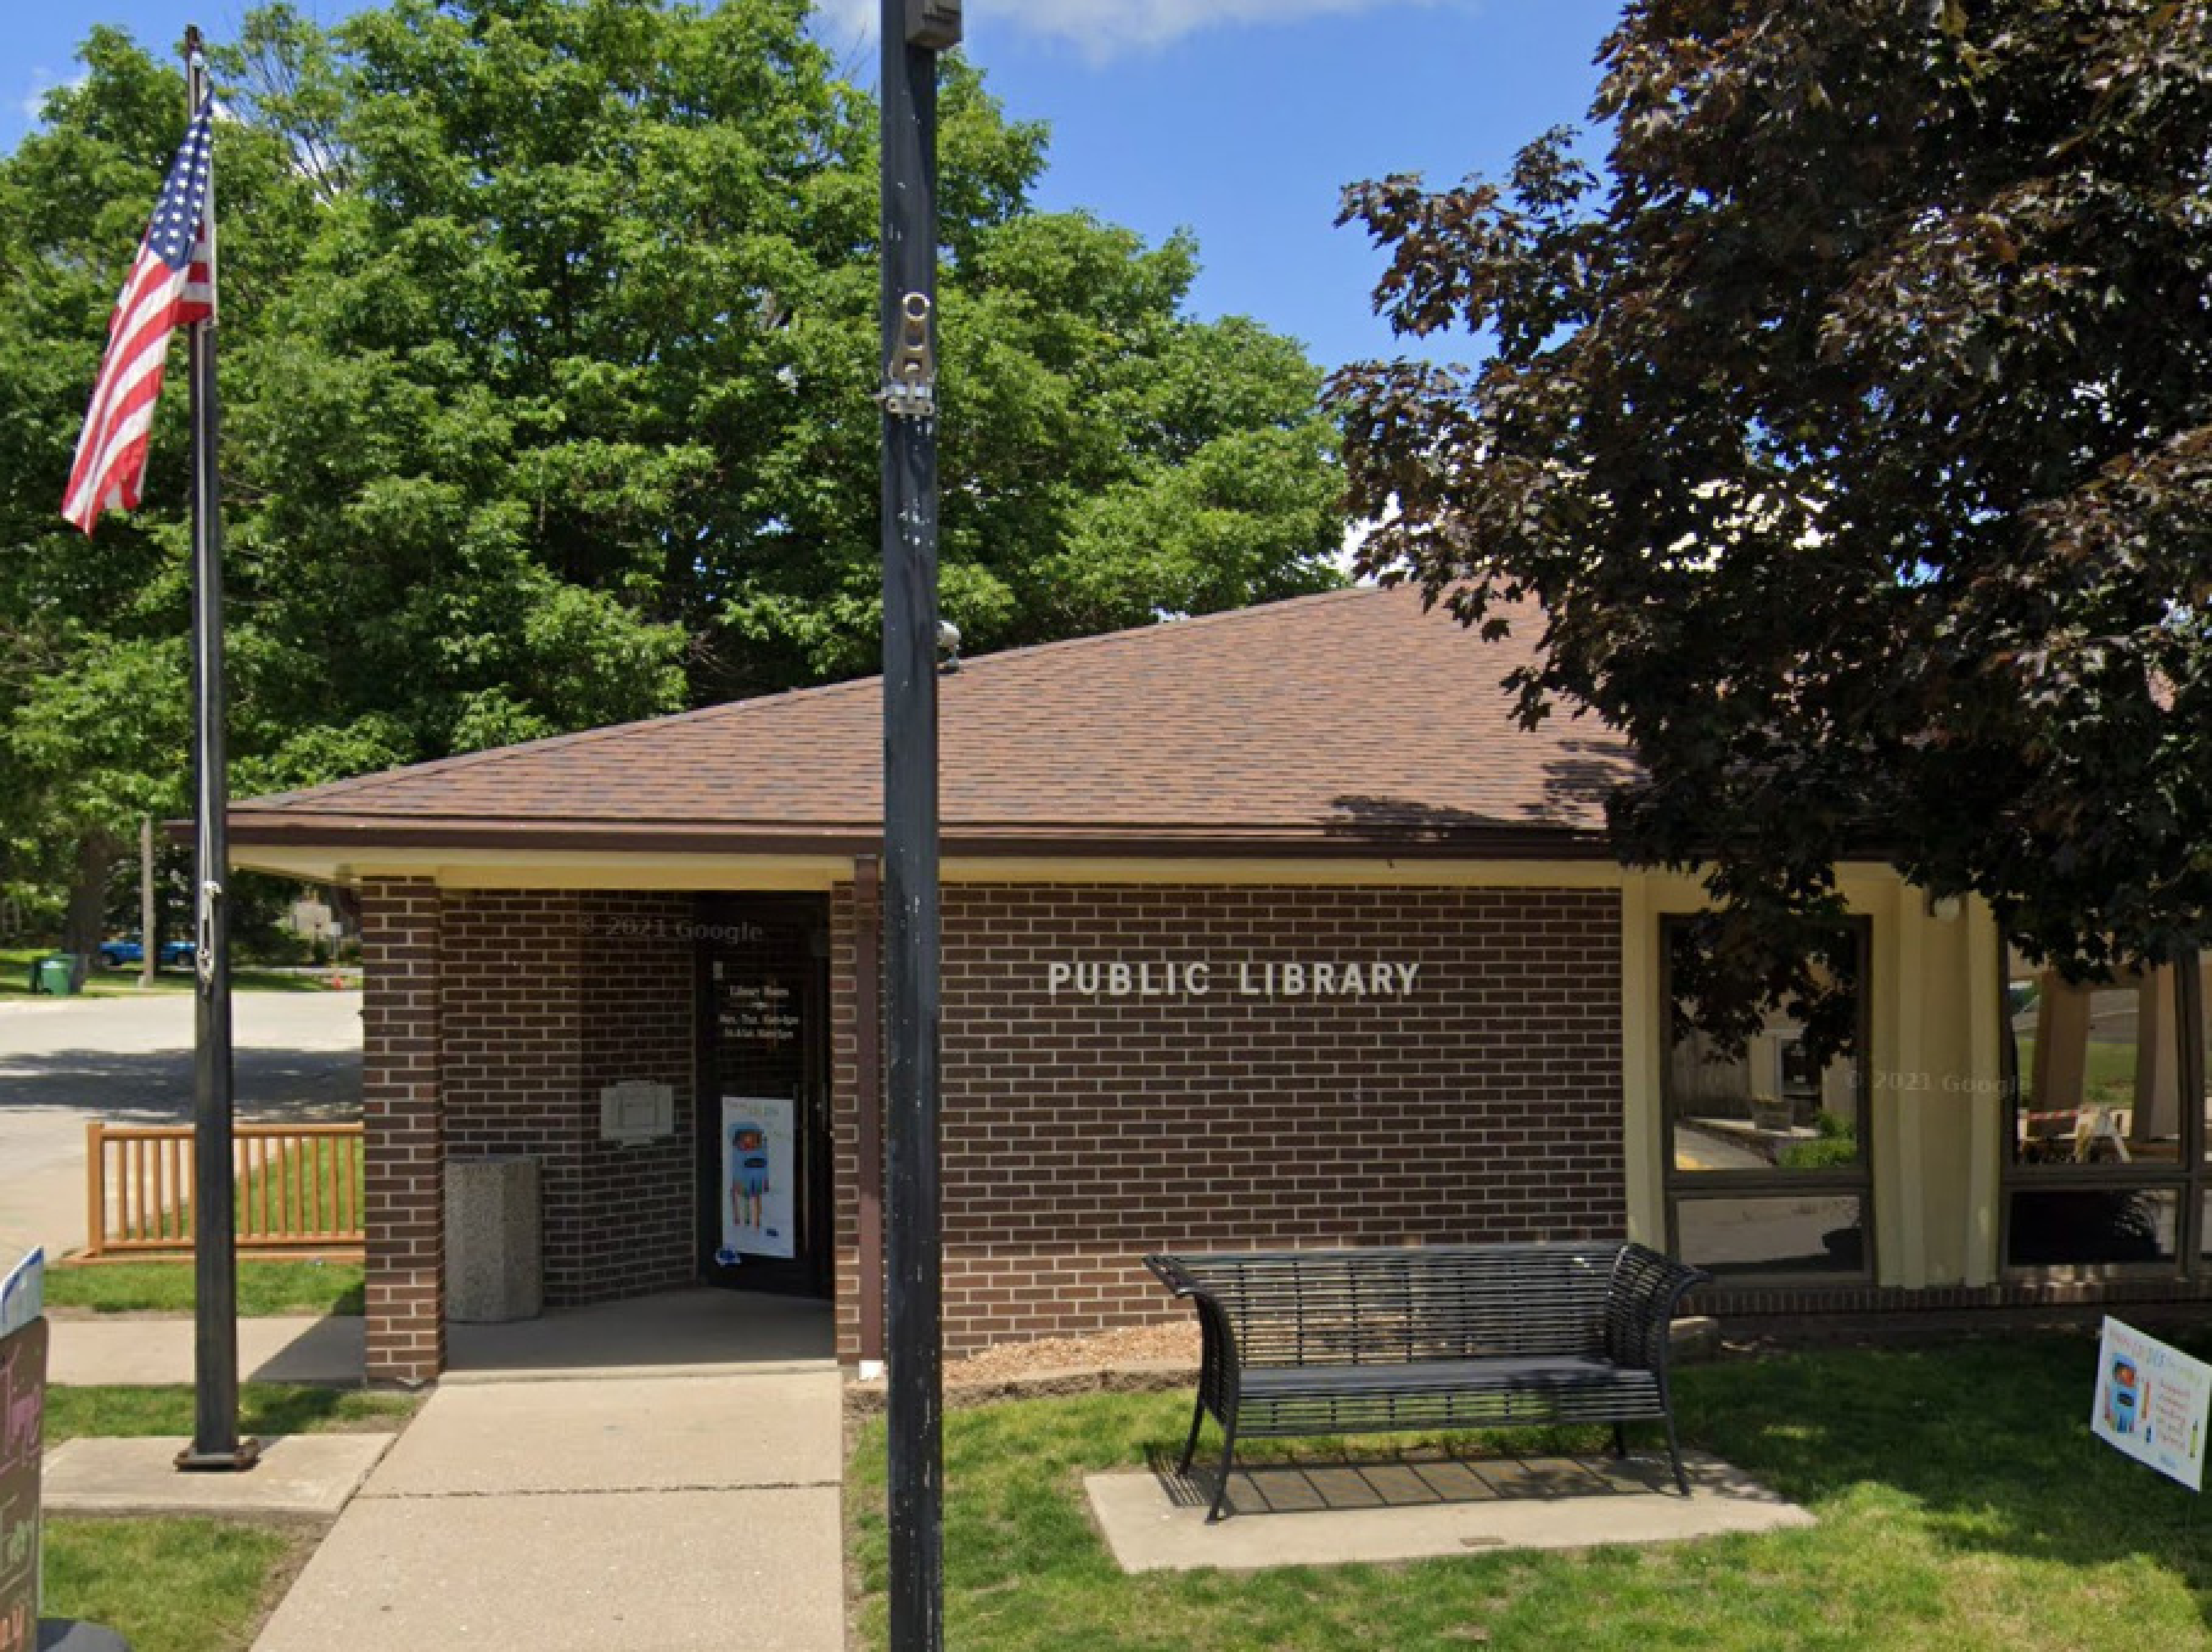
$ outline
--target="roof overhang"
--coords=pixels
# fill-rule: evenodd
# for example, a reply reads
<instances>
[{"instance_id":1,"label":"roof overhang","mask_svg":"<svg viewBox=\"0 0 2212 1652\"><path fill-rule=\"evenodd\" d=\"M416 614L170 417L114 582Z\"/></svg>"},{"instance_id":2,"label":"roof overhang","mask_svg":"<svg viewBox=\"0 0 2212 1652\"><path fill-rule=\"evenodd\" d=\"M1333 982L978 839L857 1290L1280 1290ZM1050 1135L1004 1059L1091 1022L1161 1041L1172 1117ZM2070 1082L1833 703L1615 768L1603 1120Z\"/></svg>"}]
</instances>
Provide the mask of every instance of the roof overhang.
<instances>
[{"instance_id":1,"label":"roof overhang","mask_svg":"<svg viewBox=\"0 0 2212 1652\"><path fill-rule=\"evenodd\" d=\"M378 877L425 877L452 887L748 890L821 889L850 879L856 859L881 853L880 832L858 824L806 833L677 823L665 824L267 817L237 813L232 819L232 861L242 868L322 883L351 884ZM1356 834L1324 831L982 829L946 830L941 849L946 881L1176 881L1249 884L1267 881L1529 883L1540 868L1543 881L1613 884L1619 873L1602 834L1548 829L1379 832L1369 826Z\"/></svg>"}]
</instances>

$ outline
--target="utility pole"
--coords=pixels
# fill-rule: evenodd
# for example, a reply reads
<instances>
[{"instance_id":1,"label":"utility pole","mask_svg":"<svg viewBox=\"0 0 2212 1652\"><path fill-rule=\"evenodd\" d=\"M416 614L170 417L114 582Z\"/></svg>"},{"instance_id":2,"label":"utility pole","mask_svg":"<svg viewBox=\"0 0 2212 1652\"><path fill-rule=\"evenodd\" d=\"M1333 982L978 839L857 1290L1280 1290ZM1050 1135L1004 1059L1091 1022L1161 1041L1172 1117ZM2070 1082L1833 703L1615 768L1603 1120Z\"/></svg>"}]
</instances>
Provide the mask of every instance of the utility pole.
<instances>
[{"instance_id":1,"label":"utility pole","mask_svg":"<svg viewBox=\"0 0 2212 1652\"><path fill-rule=\"evenodd\" d=\"M140 896L141 915L140 937L142 951L140 984L143 989L154 987L158 959L155 870L154 823L151 814L142 817L140 841Z\"/></svg>"},{"instance_id":2,"label":"utility pole","mask_svg":"<svg viewBox=\"0 0 2212 1652\"><path fill-rule=\"evenodd\" d=\"M212 313L188 330L191 481L195 833L195 1426L191 1442L176 1459L179 1470L246 1470L258 1460L258 1443L239 1436L232 1035L226 891L228 872L226 713L215 318ZM189 113L197 116L211 89L199 30L191 27L185 39ZM216 288L215 197L210 177L204 219L210 291Z\"/></svg>"},{"instance_id":3,"label":"utility pole","mask_svg":"<svg viewBox=\"0 0 2212 1652\"><path fill-rule=\"evenodd\" d=\"M942 1646L941 1246L939 1151L939 925L938 751L937 155L937 55L961 39L960 0L882 0L882 320L884 337L882 532L884 560L884 833L883 890L888 1010L887 1187L890 1619L891 1652L939 1652Z\"/></svg>"}]
</instances>

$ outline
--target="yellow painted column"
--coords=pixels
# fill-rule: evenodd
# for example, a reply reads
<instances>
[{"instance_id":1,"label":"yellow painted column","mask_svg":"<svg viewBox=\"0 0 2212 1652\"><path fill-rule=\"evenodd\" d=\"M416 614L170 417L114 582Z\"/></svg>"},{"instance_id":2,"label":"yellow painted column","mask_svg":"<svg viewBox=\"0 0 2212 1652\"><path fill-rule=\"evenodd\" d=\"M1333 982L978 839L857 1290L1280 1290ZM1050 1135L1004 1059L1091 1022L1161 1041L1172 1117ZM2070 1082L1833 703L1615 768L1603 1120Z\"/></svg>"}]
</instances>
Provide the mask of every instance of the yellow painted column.
<instances>
[{"instance_id":1,"label":"yellow painted column","mask_svg":"<svg viewBox=\"0 0 2212 1652\"><path fill-rule=\"evenodd\" d=\"M1871 920L1869 1068L1873 1079L1865 1103L1864 1127L1869 1132L1871 1228L1875 1249L1875 1283L1890 1285L1899 1282L1899 1263L1906 1248L1901 1164L1903 1154L1898 1084L1905 1057L1899 1047L1900 1008L1905 1000L1904 964L1898 920L1900 882L1893 875L1846 880L1844 887L1853 911Z\"/></svg>"},{"instance_id":2,"label":"yellow painted column","mask_svg":"<svg viewBox=\"0 0 2212 1652\"><path fill-rule=\"evenodd\" d=\"M2002 1163L2004 1151L2005 1100L2002 1085L2002 1046L2005 997L2005 955L1995 914L1978 897L1969 902L1965 920L1968 926L1966 981L1969 1048L1970 1157L1966 1205L1965 1283L1971 1286L1988 1285L1998 1278Z\"/></svg>"},{"instance_id":3,"label":"yellow painted column","mask_svg":"<svg viewBox=\"0 0 2212 1652\"><path fill-rule=\"evenodd\" d=\"M1662 1021L1660 1004L1658 920L1649 877L1631 873L1621 889L1620 924L1622 1003L1623 1121L1628 1230L1631 1239L1662 1249L1666 1242L1663 1162L1664 1135L1661 1092Z\"/></svg>"},{"instance_id":4,"label":"yellow painted column","mask_svg":"<svg viewBox=\"0 0 2212 1652\"><path fill-rule=\"evenodd\" d=\"M1917 1289L1928 1284L1925 1215L1928 1111L1935 1076L1930 1071L1924 1035L1924 1011L1928 990L1924 898L1917 890L1902 886L1894 893L1888 926L1893 938L1892 978L1895 1005L1893 1040L1887 1058L1878 1057L1877 1069L1888 1078L1891 1150L1886 1175L1878 1135L1875 1169L1877 1206L1888 1203L1893 1210L1893 1248L1887 1250L1881 1261L1881 1283Z\"/></svg>"}]
</instances>

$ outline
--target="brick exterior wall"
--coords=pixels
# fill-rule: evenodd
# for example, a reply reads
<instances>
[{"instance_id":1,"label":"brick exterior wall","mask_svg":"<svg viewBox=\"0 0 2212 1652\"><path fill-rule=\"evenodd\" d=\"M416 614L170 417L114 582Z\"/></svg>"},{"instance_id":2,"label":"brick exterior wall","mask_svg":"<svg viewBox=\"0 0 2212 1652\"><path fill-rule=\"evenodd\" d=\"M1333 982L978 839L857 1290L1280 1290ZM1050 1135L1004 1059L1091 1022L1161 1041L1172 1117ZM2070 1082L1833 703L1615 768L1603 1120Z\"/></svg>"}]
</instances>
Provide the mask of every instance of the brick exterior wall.
<instances>
[{"instance_id":1,"label":"brick exterior wall","mask_svg":"<svg viewBox=\"0 0 2212 1652\"><path fill-rule=\"evenodd\" d=\"M563 1239L565 1278L576 1303L600 1301L695 1284L698 1275L695 1066L696 949L690 935L695 905L690 894L593 894L581 896L583 1022L582 1084L588 1119L575 1187L577 1219ZM609 1144L599 1136L598 1096L605 1087L627 1079L666 1084L674 1090L675 1132L663 1141L632 1145Z\"/></svg>"},{"instance_id":2,"label":"brick exterior wall","mask_svg":"<svg viewBox=\"0 0 2212 1652\"><path fill-rule=\"evenodd\" d=\"M362 888L364 1202L368 1376L370 1381L420 1382L435 1377L445 1364L443 1180L445 1147L441 1087L441 902L435 887L427 880L368 880Z\"/></svg>"},{"instance_id":3,"label":"brick exterior wall","mask_svg":"<svg viewBox=\"0 0 2212 1652\"><path fill-rule=\"evenodd\" d=\"M1084 1333L1182 1314L1139 1264L1148 1250L1616 1236L1625 1230L1619 906L1613 891L951 885L945 892L943 1054L946 1351L953 1357L1001 1340ZM1235 963L1345 960L1418 963L1418 985L1409 998L1242 998L1235 990ZM1204 998L1088 997L1047 990L1050 963L1211 962L1214 989ZM854 1186L849 892L836 903L839 1186ZM839 1206L841 1280L856 1258L852 1199ZM853 1291L839 1300L841 1351L858 1347Z\"/></svg>"},{"instance_id":4,"label":"brick exterior wall","mask_svg":"<svg viewBox=\"0 0 2212 1652\"><path fill-rule=\"evenodd\" d=\"M443 913L446 1149L452 1157L525 1154L539 1159L544 1227L544 1284L548 1305L574 1302L574 1221L562 1215L577 1210L585 1128L581 1069L582 1017L579 896L533 891L447 892Z\"/></svg>"},{"instance_id":5,"label":"brick exterior wall","mask_svg":"<svg viewBox=\"0 0 2212 1652\"><path fill-rule=\"evenodd\" d=\"M689 895L438 890L426 881L368 880L362 888L370 1374L375 1380L422 1381L443 1368L443 1163L447 1157L526 1152L542 1161L546 1303L570 1307L690 1284L696 1278L692 900ZM667 1083L675 1090L676 1132L654 1144L621 1146L599 1139L599 1092L623 1078Z\"/></svg>"},{"instance_id":6,"label":"brick exterior wall","mask_svg":"<svg viewBox=\"0 0 2212 1652\"><path fill-rule=\"evenodd\" d=\"M1617 899L1607 891L953 885L945 890L944 1029L946 1351L1182 1316L1137 1261L1152 1248L1472 1241L1619 1235L1625 1224ZM693 897L684 893L440 892L425 879L370 879L362 885L368 1367L373 1380L421 1382L443 1369L443 1166L448 1156L528 1151L544 1161L548 1303L569 1306L684 1285L696 1278ZM1701 1294L1692 1309L1771 1326L2212 1299L2212 1280L2133 1279L1928 1290L1731 1285ZM848 886L830 899L836 1312L840 1354L857 1356L859 1049L855 901ZM1419 964L1410 998L1243 999L1233 990L1236 962L1353 959ZM1202 998L1085 996L1047 986L1052 963L1212 963L1215 990ZM677 1097L676 1134L652 1145L620 1148L599 1140L598 1091L624 1078L671 1084Z\"/></svg>"},{"instance_id":7,"label":"brick exterior wall","mask_svg":"<svg viewBox=\"0 0 2212 1652\"><path fill-rule=\"evenodd\" d=\"M859 1250L860 1187L859 1138L861 1098L857 988L858 924L854 886L843 884L833 890L830 908L830 1064L836 1339L839 1358L849 1364L863 1356ZM878 1357L878 1348L869 1348L868 1357Z\"/></svg>"},{"instance_id":8,"label":"brick exterior wall","mask_svg":"<svg viewBox=\"0 0 2212 1652\"><path fill-rule=\"evenodd\" d=\"M445 909L445 1095L447 1152L454 1156L528 1152L542 1159L546 1301L550 1307L577 1306L694 1281L693 992L692 897L688 895L543 891L448 892ZM670 1084L676 1092L676 1133L656 1144L620 1146L600 1139L598 1096L604 1086L628 1078Z\"/></svg>"}]
</instances>

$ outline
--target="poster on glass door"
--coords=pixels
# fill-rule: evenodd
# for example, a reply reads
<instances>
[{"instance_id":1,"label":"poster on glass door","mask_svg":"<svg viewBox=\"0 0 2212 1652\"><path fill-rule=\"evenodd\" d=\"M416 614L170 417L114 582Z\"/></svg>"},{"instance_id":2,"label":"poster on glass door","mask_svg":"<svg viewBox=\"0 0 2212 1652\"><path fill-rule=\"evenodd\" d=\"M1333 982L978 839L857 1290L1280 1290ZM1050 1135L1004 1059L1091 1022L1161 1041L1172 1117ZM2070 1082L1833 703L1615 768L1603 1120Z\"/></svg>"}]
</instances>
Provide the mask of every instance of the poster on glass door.
<instances>
[{"instance_id":1,"label":"poster on glass door","mask_svg":"<svg viewBox=\"0 0 2212 1652\"><path fill-rule=\"evenodd\" d=\"M716 1259L726 1266L748 1255L787 1259L795 1258L795 1104L787 1098L722 1096L720 1135L724 1164L721 1248Z\"/></svg>"}]
</instances>

